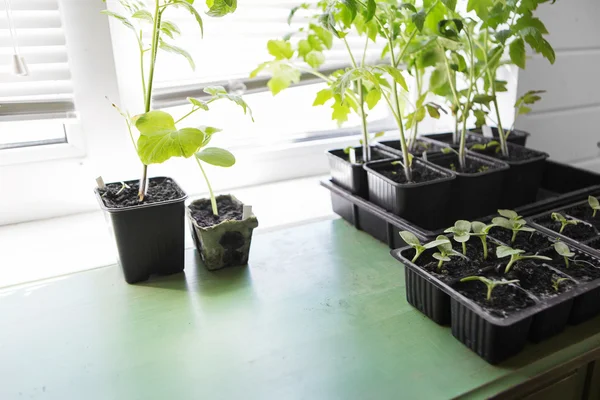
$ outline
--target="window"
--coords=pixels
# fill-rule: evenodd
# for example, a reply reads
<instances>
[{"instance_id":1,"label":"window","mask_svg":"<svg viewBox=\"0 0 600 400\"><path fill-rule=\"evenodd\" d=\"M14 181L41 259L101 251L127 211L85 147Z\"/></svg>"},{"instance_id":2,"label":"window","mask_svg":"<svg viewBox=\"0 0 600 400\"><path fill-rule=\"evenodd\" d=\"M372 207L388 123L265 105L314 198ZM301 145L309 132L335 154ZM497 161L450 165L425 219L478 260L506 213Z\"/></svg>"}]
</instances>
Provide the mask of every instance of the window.
<instances>
[{"instance_id":1,"label":"window","mask_svg":"<svg viewBox=\"0 0 600 400\"><path fill-rule=\"evenodd\" d=\"M58 0L10 0L3 3L0 15L0 150L31 146L67 143L68 140L63 121L74 116L75 106L65 37Z\"/></svg>"}]
</instances>

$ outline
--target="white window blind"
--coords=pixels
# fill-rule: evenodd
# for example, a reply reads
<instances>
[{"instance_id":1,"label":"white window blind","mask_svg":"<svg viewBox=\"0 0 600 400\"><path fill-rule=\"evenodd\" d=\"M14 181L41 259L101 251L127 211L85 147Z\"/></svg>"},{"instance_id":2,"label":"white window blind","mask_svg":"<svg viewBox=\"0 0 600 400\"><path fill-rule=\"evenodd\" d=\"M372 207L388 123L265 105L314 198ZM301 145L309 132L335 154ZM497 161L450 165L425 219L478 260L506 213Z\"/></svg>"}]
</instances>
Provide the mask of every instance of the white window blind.
<instances>
[{"instance_id":1,"label":"white window blind","mask_svg":"<svg viewBox=\"0 0 600 400\"><path fill-rule=\"evenodd\" d=\"M69 67L66 43L58 0L0 0L0 121L18 121L44 119L62 119L70 117L75 110L73 98L73 89ZM21 76L14 73L13 64L13 57L15 53L23 57L28 70L27 76Z\"/></svg>"},{"instance_id":2,"label":"white window blind","mask_svg":"<svg viewBox=\"0 0 600 400\"><path fill-rule=\"evenodd\" d=\"M173 54L162 54L157 65L156 88L154 99L154 107L162 108L185 104L187 97L198 97L203 95L202 89L209 84L217 84L227 87L230 83L235 82L230 89L236 90L239 81L245 85L247 94L256 93L267 90L268 77L249 79L249 74L261 63L272 59L265 47L269 39L282 39L288 33L297 32L299 27L306 26L311 11L302 9L297 12L290 26L287 21L291 8L302 3L316 4L316 0L251 0L239 1L236 12L221 18L204 17L204 39L200 38L199 29L195 21L186 11L174 9L165 14L165 19L175 22L182 30L182 39L178 44L189 52L197 63L196 71L192 71L185 59ZM334 39L333 48L325 51L326 63L319 68L326 73L348 66L350 62L348 53L342 41ZM359 58L362 54L365 40L351 33L347 38L355 57ZM382 41L373 45L371 41L367 58L371 63L379 60L384 45ZM300 84L304 85L314 83L320 80L305 74Z\"/></svg>"}]
</instances>

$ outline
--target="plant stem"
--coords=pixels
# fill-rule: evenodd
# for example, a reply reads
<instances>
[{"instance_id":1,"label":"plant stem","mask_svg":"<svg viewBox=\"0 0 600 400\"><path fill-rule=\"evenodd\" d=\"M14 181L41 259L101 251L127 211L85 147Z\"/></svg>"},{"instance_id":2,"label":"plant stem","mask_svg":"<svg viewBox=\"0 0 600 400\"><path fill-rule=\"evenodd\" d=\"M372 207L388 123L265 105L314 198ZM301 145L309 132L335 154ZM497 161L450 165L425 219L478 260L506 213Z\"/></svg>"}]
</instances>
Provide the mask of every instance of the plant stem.
<instances>
[{"instance_id":1,"label":"plant stem","mask_svg":"<svg viewBox=\"0 0 600 400\"><path fill-rule=\"evenodd\" d=\"M517 230L513 230L513 232L511 240L511 244L515 242L516 238L517 235L519 231Z\"/></svg>"},{"instance_id":2,"label":"plant stem","mask_svg":"<svg viewBox=\"0 0 600 400\"><path fill-rule=\"evenodd\" d=\"M422 253L423 252L416 249L414 250L416 251L415 255L411 261L413 263L415 263Z\"/></svg>"},{"instance_id":3,"label":"plant stem","mask_svg":"<svg viewBox=\"0 0 600 400\"><path fill-rule=\"evenodd\" d=\"M213 214L218 217L218 209L216 199L207 175L199 159L195 156L194 157L203 175L209 191L210 198L212 209Z\"/></svg>"},{"instance_id":4,"label":"plant stem","mask_svg":"<svg viewBox=\"0 0 600 400\"><path fill-rule=\"evenodd\" d=\"M493 292L494 286L495 285L487 285L487 295L486 300L489 301L491 300L492 290Z\"/></svg>"},{"instance_id":5,"label":"plant stem","mask_svg":"<svg viewBox=\"0 0 600 400\"><path fill-rule=\"evenodd\" d=\"M416 118L416 114L415 114L414 125L412 137L409 141L409 150L414 151L416 145L418 133L418 127L419 123ZM415 64L415 79L417 86L417 92L418 100L422 95L422 89L421 78L419 73L419 69ZM418 111L415 108L415 113Z\"/></svg>"},{"instance_id":6,"label":"plant stem","mask_svg":"<svg viewBox=\"0 0 600 400\"><path fill-rule=\"evenodd\" d=\"M512 267L517 260L517 258L513 255L510 260L505 269L505 274L509 272Z\"/></svg>"},{"instance_id":7,"label":"plant stem","mask_svg":"<svg viewBox=\"0 0 600 400\"><path fill-rule=\"evenodd\" d=\"M467 256L466 255L466 242L462 242L462 249L463 255Z\"/></svg>"},{"instance_id":8,"label":"plant stem","mask_svg":"<svg viewBox=\"0 0 600 400\"><path fill-rule=\"evenodd\" d=\"M443 260L439 260L437 267L438 272L440 269L441 271L441 268L443 264Z\"/></svg>"},{"instance_id":9,"label":"plant stem","mask_svg":"<svg viewBox=\"0 0 600 400\"><path fill-rule=\"evenodd\" d=\"M492 91L493 103L497 119L497 127L499 134L500 143L502 154L508 158L509 153L508 152L507 137L504 132L502 125L498 102L497 97L495 76L496 74L496 68L493 74L490 68L486 68L486 72L488 76L489 84ZM487 66L488 60L487 54L488 48L488 30L486 27L484 37L484 47L483 51L484 55L484 61Z\"/></svg>"},{"instance_id":10,"label":"plant stem","mask_svg":"<svg viewBox=\"0 0 600 400\"><path fill-rule=\"evenodd\" d=\"M597 211L595 208L593 211L592 217L595 218L596 216Z\"/></svg>"},{"instance_id":11,"label":"plant stem","mask_svg":"<svg viewBox=\"0 0 600 400\"><path fill-rule=\"evenodd\" d=\"M369 162L371 159L371 151L367 127L367 117L364 108L364 91L363 87L362 80L358 80L357 83L358 87L359 99L359 107L361 119L362 136L363 158L363 162Z\"/></svg>"},{"instance_id":12,"label":"plant stem","mask_svg":"<svg viewBox=\"0 0 600 400\"><path fill-rule=\"evenodd\" d=\"M569 266L569 262L568 257L564 256L564 257L566 268L567 268L571 267Z\"/></svg>"},{"instance_id":13,"label":"plant stem","mask_svg":"<svg viewBox=\"0 0 600 400\"><path fill-rule=\"evenodd\" d=\"M474 78L474 69L475 65L474 58L474 50L471 35L467 27L466 28L467 24L465 24L465 33L467 37L469 44L470 61L469 76L470 81L467 96L467 102L463 110L462 116L463 128L461 134L460 144L459 151L459 162L462 169L464 170L466 166L466 150L465 152L466 139L467 119L471 105L471 97L476 80Z\"/></svg>"},{"instance_id":14,"label":"plant stem","mask_svg":"<svg viewBox=\"0 0 600 400\"><path fill-rule=\"evenodd\" d=\"M560 229L559 232L559 233L563 233L564 230L567 225L568 224L562 224Z\"/></svg>"},{"instance_id":15,"label":"plant stem","mask_svg":"<svg viewBox=\"0 0 600 400\"><path fill-rule=\"evenodd\" d=\"M147 95L146 88L145 74L144 61L143 36L143 31L140 30L140 33L138 41L139 48L140 54L140 65L143 94L144 102L146 99L146 93Z\"/></svg>"},{"instance_id":16,"label":"plant stem","mask_svg":"<svg viewBox=\"0 0 600 400\"><path fill-rule=\"evenodd\" d=\"M483 236L480 238L482 242L483 252L483 256L484 260L487 260L488 256L488 250L487 241L485 236Z\"/></svg>"}]
</instances>

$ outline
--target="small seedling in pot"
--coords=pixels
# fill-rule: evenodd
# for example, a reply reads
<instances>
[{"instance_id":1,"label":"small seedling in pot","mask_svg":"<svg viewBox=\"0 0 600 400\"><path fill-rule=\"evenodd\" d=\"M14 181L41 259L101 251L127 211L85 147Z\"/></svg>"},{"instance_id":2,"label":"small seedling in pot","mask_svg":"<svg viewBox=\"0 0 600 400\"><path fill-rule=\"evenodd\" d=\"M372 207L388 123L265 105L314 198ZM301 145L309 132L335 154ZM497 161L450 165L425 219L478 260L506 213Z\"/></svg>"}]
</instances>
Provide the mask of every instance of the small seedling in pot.
<instances>
[{"instance_id":1,"label":"small seedling in pot","mask_svg":"<svg viewBox=\"0 0 600 400\"><path fill-rule=\"evenodd\" d=\"M506 266L504 272L505 274L508 273L516 262L521 260L532 259L551 261L552 260L550 257L537 255L522 255L526 251L519 249L514 249L510 247L506 246L498 246L496 250L496 254L497 258L504 258L510 256L510 261Z\"/></svg>"},{"instance_id":2,"label":"small seedling in pot","mask_svg":"<svg viewBox=\"0 0 600 400\"><path fill-rule=\"evenodd\" d=\"M483 251L483 259L487 261L488 255L487 236L489 233L489 231L496 225L492 224L487 225L483 223L478 221L474 221L471 225L473 233L470 235L479 237L482 243Z\"/></svg>"},{"instance_id":3,"label":"small seedling in pot","mask_svg":"<svg viewBox=\"0 0 600 400\"><path fill-rule=\"evenodd\" d=\"M401 231L399 234L404 241L415 250L415 255L411 261L411 262L415 263L424 251L431 249L443 244L450 243L450 240L445 236L438 236L437 239L425 244L421 244L418 238L412 233L408 231Z\"/></svg>"},{"instance_id":4,"label":"small seedling in pot","mask_svg":"<svg viewBox=\"0 0 600 400\"><path fill-rule=\"evenodd\" d=\"M451 243L446 236L440 235L435 239L443 242L444 238L449 241L441 243L437 246L438 252L434 253L433 257L439 261L437 266L437 270L440 271L444 262L452 261L450 257L457 256L461 256L460 253L456 252L452 247Z\"/></svg>"},{"instance_id":5,"label":"small seedling in pot","mask_svg":"<svg viewBox=\"0 0 600 400\"><path fill-rule=\"evenodd\" d=\"M558 241L553 246L555 250L558 254L564 258L566 268L570 267L569 259L572 259L575 255L575 253L571 251L571 250L564 242Z\"/></svg>"},{"instance_id":6,"label":"small seedling in pot","mask_svg":"<svg viewBox=\"0 0 600 400\"><path fill-rule=\"evenodd\" d=\"M597 211L600 210L600 204L599 200L596 197L590 196L588 198L588 203L591 208L592 208L593 212L592 217L595 218L596 216Z\"/></svg>"},{"instance_id":7,"label":"small seedling in pot","mask_svg":"<svg viewBox=\"0 0 600 400\"><path fill-rule=\"evenodd\" d=\"M514 211L510 210L498 210L498 212L501 216L493 219L492 222L495 225L512 231L511 243L515 242L517 234L520 232L535 232L535 229L530 227L526 226L527 222L520 216Z\"/></svg>"},{"instance_id":8,"label":"small seedling in pot","mask_svg":"<svg viewBox=\"0 0 600 400\"><path fill-rule=\"evenodd\" d=\"M480 276L472 276L464 278L459 282L478 281L484 283L487 287L487 293L486 300L490 302L493 289L497 286L501 285L514 284L518 284L520 280L501 281L497 281L493 280Z\"/></svg>"},{"instance_id":9,"label":"small seedling in pot","mask_svg":"<svg viewBox=\"0 0 600 400\"><path fill-rule=\"evenodd\" d=\"M563 233L564 229L569 225L577 225L579 221L573 219L569 220L565 217L559 213L553 212L551 215L552 220L556 221L561 223L561 227L559 231L559 233Z\"/></svg>"},{"instance_id":10,"label":"small seedling in pot","mask_svg":"<svg viewBox=\"0 0 600 400\"><path fill-rule=\"evenodd\" d=\"M569 278L558 278L552 281L552 286L556 292L559 292L560 288L560 285L562 282L570 280Z\"/></svg>"},{"instance_id":11,"label":"small seedling in pot","mask_svg":"<svg viewBox=\"0 0 600 400\"><path fill-rule=\"evenodd\" d=\"M453 227L448 228L443 232L448 233L452 233L454 234L453 238L456 242L461 243L462 247L462 251L463 255L466 255L466 243L470 238L471 226L471 222L464 220L459 220L455 222Z\"/></svg>"}]
</instances>

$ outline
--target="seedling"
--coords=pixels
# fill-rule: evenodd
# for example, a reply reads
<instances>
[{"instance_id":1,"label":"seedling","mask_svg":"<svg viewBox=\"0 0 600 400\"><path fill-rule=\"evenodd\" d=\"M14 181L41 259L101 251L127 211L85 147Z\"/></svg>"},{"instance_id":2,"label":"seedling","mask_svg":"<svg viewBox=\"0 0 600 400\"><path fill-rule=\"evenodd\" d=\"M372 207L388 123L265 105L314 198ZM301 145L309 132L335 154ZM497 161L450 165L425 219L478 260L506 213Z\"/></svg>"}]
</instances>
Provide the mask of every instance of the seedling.
<instances>
[{"instance_id":1,"label":"seedling","mask_svg":"<svg viewBox=\"0 0 600 400\"><path fill-rule=\"evenodd\" d=\"M480 276L472 276L463 278L460 282L477 281L484 283L487 287L487 293L486 300L489 301L491 300L492 293L495 287L502 285L513 284L518 284L520 280L500 281L493 280Z\"/></svg>"},{"instance_id":2,"label":"seedling","mask_svg":"<svg viewBox=\"0 0 600 400\"><path fill-rule=\"evenodd\" d=\"M565 217L559 213L553 212L551 215L552 220L556 221L561 223L561 227L559 231L559 233L563 233L564 229L569 225L577 225L578 221L573 219L569 220Z\"/></svg>"},{"instance_id":3,"label":"seedling","mask_svg":"<svg viewBox=\"0 0 600 400\"><path fill-rule=\"evenodd\" d=\"M464 220L458 220L453 227L448 228L443 232L448 233L452 233L454 234L453 238L456 242L461 243L462 247L462 251L463 255L466 255L466 242L470 239L471 226L472 226L471 222Z\"/></svg>"},{"instance_id":4,"label":"seedling","mask_svg":"<svg viewBox=\"0 0 600 400\"><path fill-rule=\"evenodd\" d=\"M565 243L561 241L557 241L553 246L555 250L558 254L564 258L566 268L569 268L570 264L569 263L569 259L573 258L575 255Z\"/></svg>"},{"instance_id":5,"label":"seedling","mask_svg":"<svg viewBox=\"0 0 600 400\"><path fill-rule=\"evenodd\" d=\"M563 282L571 280L568 278L558 278L552 281L552 286L556 292L559 292L560 288L560 284Z\"/></svg>"},{"instance_id":6,"label":"seedling","mask_svg":"<svg viewBox=\"0 0 600 400\"><path fill-rule=\"evenodd\" d=\"M415 250L415 255L411 261L411 262L415 263L424 251L431 249L443 244L450 243L450 240L445 236L439 236L434 240L426 244L422 244L416 236L410 232L406 231L401 231L400 235L405 242Z\"/></svg>"},{"instance_id":7,"label":"seedling","mask_svg":"<svg viewBox=\"0 0 600 400\"><path fill-rule=\"evenodd\" d=\"M473 233L471 235L479 237L482 243L483 251L483 259L487 261L488 255L487 235L489 234L489 231L496 225L492 224L487 225L483 223L478 221L474 221L471 225Z\"/></svg>"},{"instance_id":8,"label":"seedling","mask_svg":"<svg viewBox=\"0 0 600 400\"><path fill-rule=\"evenodd\" d=\"M504 273L508 273L516 262L521 260L532 259L551 261L552 259L549 257L537 255L522 255L526 251L519 249L514 249L510 247L506 246L498 246L496 250L496 254L497 258L504 258L510 256L510 260L505 268Z\"/></svg>"},{"instance_id":9,"label":"seedling","mask_svg":"<svg viewBox=\"0 0 600 400\"><path fill-rule=\"evenodd\" d=\"M437 266L437 270L440 271L444 262L448 262L451 261L451 257L456 256L460 256L460 253L453 250L451 242L449 241L447 237L443 235L438 235L436 240L444 241L444 239L448 240L447 242L444 242L436 246L439 252L434 253L433 257L439 261Z\"/></svg>"},{"instance_id":10,"label":"seedling","mask_svg":"<svg viewBox=\"0 0 600 400\"><path fill-rule=\"evenodd\" d=\"M600 209L600 204L599 200L596 197L590 196L588 198L588 203L591 208L592 208L593 212L592 217L595 218L596 216L597 211Z\"/></svg>"},{"instance_id":11,"label":"seedling","mask_svg":"<svg viewBox=\"0 0 600 400\"><path fill-rule=\"evenodd\" d=\"M511 244L515 242L517 234L520 232L535 232L535 229L526 226L526 221L514 211L510 210L498 210L498 212L501 216L493 219L492 222L495 225L512 231Z\"/></svg>"}]
</instances>

